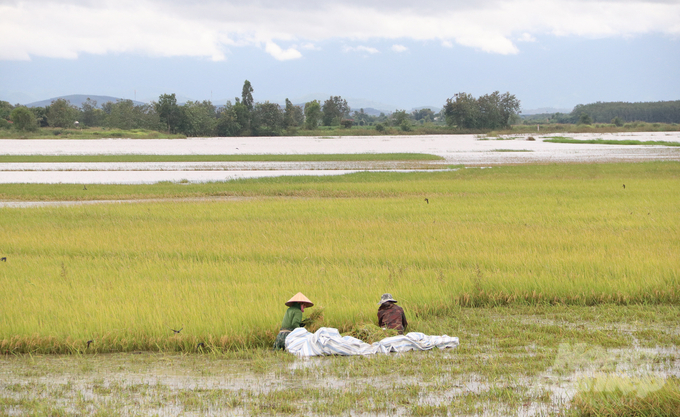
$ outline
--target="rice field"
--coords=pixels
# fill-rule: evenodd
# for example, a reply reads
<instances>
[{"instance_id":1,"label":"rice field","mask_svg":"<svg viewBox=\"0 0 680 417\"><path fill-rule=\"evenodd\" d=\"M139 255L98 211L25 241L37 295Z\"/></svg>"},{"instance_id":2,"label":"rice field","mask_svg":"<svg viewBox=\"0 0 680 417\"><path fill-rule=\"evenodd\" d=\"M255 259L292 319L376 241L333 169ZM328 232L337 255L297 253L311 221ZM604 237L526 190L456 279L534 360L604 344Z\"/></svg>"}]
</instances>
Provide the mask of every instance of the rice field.
<instances>
[{"instance_id":1,"label":"rice field","mask_svg":"<svg viewBox=\"0 0 680 417\"><path fill-rule=\"evenodd\" d=\"M349 333L376 321L377 302L383 292L392 292L413 320L413 331L426 330L428 320L454 314L462 308L517 306L655 305L677 307L680 303L680 203L680 166L679 162L630 164L518 166L427 173L363 173L331 178L276 178L203 184L164 184L144 186L105 186L107 198L173 197L166 201L24 208L0 208L0 273L0 353L58 353L156 351L196 352L200 342L208 349L231 350L266 347L272 343L285 308L283 302L300 290L322 311L313 327L330 326ZM32 195L41 185L0 185L0 197ZM235 198L183 200L186 196ZM63 194L76 193L62 184Z\"/></svg>"}]
</instances>

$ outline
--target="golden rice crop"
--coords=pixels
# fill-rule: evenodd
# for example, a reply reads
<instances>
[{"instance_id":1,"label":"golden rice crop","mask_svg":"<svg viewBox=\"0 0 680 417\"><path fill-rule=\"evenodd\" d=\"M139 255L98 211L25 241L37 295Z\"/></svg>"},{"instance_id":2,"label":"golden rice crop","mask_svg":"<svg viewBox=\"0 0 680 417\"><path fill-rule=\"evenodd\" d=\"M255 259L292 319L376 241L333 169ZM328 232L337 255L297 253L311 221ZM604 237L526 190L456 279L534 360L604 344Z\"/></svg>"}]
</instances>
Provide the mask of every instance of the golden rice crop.
<instances>
[{"instance_id":1,"label":"golden rice crop","mask_svg":"<svg viewBox=\"0 0 680 417\"><path fill-rule=\"evenodd\" d=\"M0 352L50 352L159 350L196 350L201 342L207 348L238 348L271 344L285 310L284 301L300 290L325 311L314 326L333 326L348 331L376 322L377 302L383 292L392 292L412 319L444 314L461 306L487 306L511 304L678 304L680 300L680 229L678 165L628 165L639 172L639 178L625 178L627 188L621 187L621 169L609 172L588 166L519 167L458 173L390 177L378 182L363 181L347 184L314 180L296 187L314 195L322 190L345 189L343 198L262 197L230 201L190 201L32 208L0 208L0 252L8 261L0 263ZM294 190L294 184L268 185ZM254 188L268 186L254 181Z\"/></svg>"}]
</instances>

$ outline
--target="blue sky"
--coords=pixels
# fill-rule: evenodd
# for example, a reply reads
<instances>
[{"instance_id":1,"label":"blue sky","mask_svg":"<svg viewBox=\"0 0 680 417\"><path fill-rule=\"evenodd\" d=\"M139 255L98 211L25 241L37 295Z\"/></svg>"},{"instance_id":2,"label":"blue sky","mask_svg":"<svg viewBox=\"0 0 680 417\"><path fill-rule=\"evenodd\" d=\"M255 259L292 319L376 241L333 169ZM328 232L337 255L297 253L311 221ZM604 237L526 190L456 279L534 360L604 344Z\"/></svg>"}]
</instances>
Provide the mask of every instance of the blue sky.
<instances>
[{"instance_id":1,"label":"blue sky","mask_svg":"<svg viewBox=\"0 0 680 417\"><path fill-rule=\"evenodd\" d=\"M252 81L256 101L282 101L288 96L294 103L341 94L353 106L408 109L425 105L440 106L455 93L466 92L476 96L496 91L515 93L525 110L543 107L566 108L597 101L651 101L680 99L680 1L604 0L481 1L471 2L424 0L420 3L401 1L332 1L316 3L298 1L210 1L191 6L179 0L100 1L80 0L0 0L0 99L21 104L68 94L107 95L149 102L164 93L176 93L178 97L195 100L211 99L216 105L240 95L244 79Z\"/></svg>"}]
</instances>

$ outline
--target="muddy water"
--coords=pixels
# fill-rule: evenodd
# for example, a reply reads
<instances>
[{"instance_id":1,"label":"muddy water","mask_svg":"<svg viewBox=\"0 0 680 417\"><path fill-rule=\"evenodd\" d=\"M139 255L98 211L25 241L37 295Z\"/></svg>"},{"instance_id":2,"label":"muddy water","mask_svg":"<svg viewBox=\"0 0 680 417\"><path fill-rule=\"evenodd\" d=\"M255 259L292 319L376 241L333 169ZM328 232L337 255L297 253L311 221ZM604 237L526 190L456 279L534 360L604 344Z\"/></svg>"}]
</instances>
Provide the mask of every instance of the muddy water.
<instances>
[{"instance_id":1,"label":"muddy water","mask_svg":"<svg viewBox=\"0 0 680 417\"><path fill-rule=\"evenodd\" d=\"M387 162L303 162L127 163L0 163L0 183L77 183L82 184L111 183L128 184L167 181L201 182L288 175L340 175L356 171L441 169L451 165L484 166L537 163L620 162L660 160L680 160L680 147L613 145L559 144L543 142L552 135L534 135L535 141L527 140L529 135L495 138L488 138L471 135L336 137L217 138L166 139L146 140L116 139L82 140L0 140L0 153L10 155L85 155L108 154L163 154L172 155L195 154L325 154L348 153L428 153L443 157L444 161L391 163ZM648 133L596 134L568 134L574 139L653 140L680 142L680 132L654 132Z\"/></svg>"},{"instance_id":2,"label":"muddy water","mask_svg":"<svg viewBox=\"0 0 680 417\"><path fill-rule=\"evenodd\" d=\"M576 344L564 344L559 347L554 365L535 376L516 375L499 379L472 373L445 372L434 375L403 367L399 359L411 355L422 361L441 360L445 363L456 360L457 350L426 353L414 352L390 355L396 367L408 375L395 377L391 365L374 373L380 376L366 377L333 373L334 368L348 369L348 361L360 367L380 367L373 361L358 357L330 357L295 359L288 356L274 356L263 359L225 359L217 355L134 353L57 356L36 356L0 357L0 397L21 403L27 408L37 402L43 407L78 412L84 401L93 410L105 407L113 408L116 415L216 415L257 415L262 406L273 408L287 404L285 393L290 390L322 390L328 397L306 399L302 407L309 407L308 415L327 415L312 410L323 408L325 401L336 401L346 393L371 396L371 389L400 393L418 387L416 397L400 405L395 398L395 408L389 412L364 414L359 403L339 414L366 415L411 415L413 405L454 407L455 401L468 395L479 395L494 389L508 389L538 398L549 392L549 399L529 401L516 408L501 404L478 404L486 410L485 415L544 415L567 407L575 394L584 389L584 381L599 384L603 390L619 387L644 395L660 387L668 376L680 376L679 347L607 349ZM485 362L489 358L489 352L477 359Z\"/></svg>"}]
</instances>

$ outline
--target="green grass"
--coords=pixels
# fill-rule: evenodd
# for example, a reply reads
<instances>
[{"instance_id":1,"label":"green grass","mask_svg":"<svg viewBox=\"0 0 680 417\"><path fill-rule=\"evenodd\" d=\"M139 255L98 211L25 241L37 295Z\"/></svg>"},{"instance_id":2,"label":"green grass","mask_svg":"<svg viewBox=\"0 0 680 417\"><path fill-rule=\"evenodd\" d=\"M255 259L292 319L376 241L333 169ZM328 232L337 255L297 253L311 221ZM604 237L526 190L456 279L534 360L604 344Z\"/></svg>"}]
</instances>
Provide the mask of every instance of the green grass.
<instances>
[{"instance_id":1,"label":"green grass","mask_svg":"<svg viewBox=\"0 0 680 417\"><path fill-rule=\"evenodd\" d=\"M330 161L350 162L363 161L408 161L443 160L444 158L436 155L413 153L390 153L386 154L306 154L284 155L280 154L222 155L142 155L134 154L110 155L0 155L0 163L8 163L67 162L252 162L307 162Z\"/></svg>"},{"instance_id":2,"label":"green grass","mask_svg":"<svg viewBox=\"0 0 680 417\"><path fill-rule=\"evenodd\" d=\"M668 146L680 146L680 142L664 141L651 141L629 140L611 140L599 139L583 140L564 137L553 137L542 140L545 142L556 143L587 144L617 145L625 145Z\"/></svg>"},{"instance_id":3,"label":"green grass","mask_svg":"<svg viewBox=\"0 0 680 417\"><path fill-rule=\"evenodd\" d=\"M0 208L0 255L8 259L0 264L0 297L3 301L3 319L0 323L0 352L83 352L86 340L96 339L95 351L171 350L194 351L199 341L216 348L237 349L270 345L276 332L288 297L301 290L325 311L319 324L351 332L375 321L375 302L384 291L394 293L413 317L424 319L452 314L462 307L576 305L680 305L680 262L673 252L680 244L677 197L680 193L680 163L524 166L425 173L364 173L338 177L275 178L204 184L160 184L140 186L91 186L87 198L111 198L231 196L249 198L32 208ZM2 199L34 200L79 199L84 191L68 185L13 185L0 185ZM169 328L185 327L181 334L174 337Z\"/></svg>"},{"instance_id":4,"label":"green grass","mask_svg":"<svg viewBox=\"0 0 680 417\"><path fill-rule=\"evenodd\" d=\"M69 128L57 128L47 127L45 128L39 128L33 132L19 131L12 129L0 129L0 138L5 139L94 139L117 138L146 139L157 139L161 138L176 139L185 139L185 135L167 133L143 129L134 129L128 130L101 128L102 127L75 129Z\"/></svg>"},{"instance_id":5,"label":"green grass","mask_svg":"<svg viewBox=\"0 0 680 417\"><path fill-rule=\"evenodd\" d=\"M680 416L680 380L676 378L670 378L666 380L626 379L602 376L586 382L586 389L581 391L573 400L573 408L565 415L582 417L599 416L603 417L614 416L628 417L647 416Z\"/></svg>"}]
</instances>

